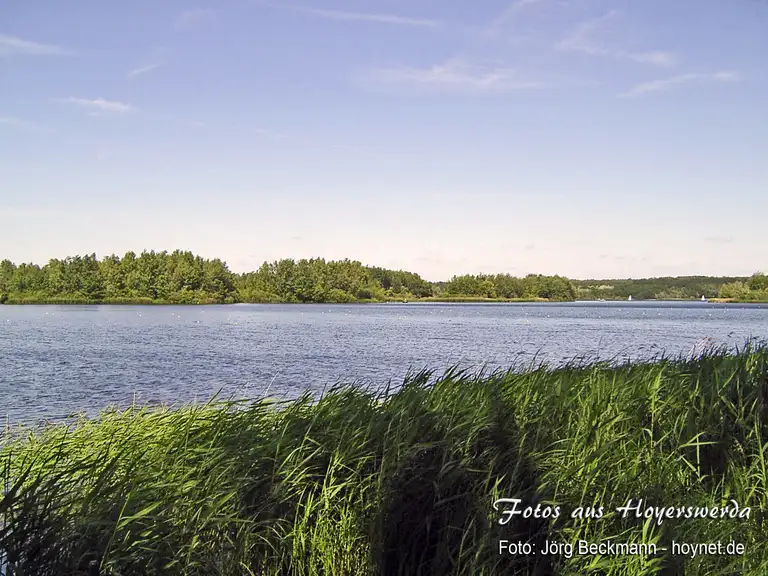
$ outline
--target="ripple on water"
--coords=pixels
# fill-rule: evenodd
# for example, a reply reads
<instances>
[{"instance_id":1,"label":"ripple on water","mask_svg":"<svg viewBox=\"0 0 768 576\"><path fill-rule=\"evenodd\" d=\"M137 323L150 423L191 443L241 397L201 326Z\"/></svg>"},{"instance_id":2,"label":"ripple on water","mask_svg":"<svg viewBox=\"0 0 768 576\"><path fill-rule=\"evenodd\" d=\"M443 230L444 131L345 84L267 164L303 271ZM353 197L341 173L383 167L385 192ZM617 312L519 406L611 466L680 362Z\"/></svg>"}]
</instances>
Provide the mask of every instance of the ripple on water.
<instances>
[{"instance_id":1,"label":"ripple on water","mask_svg":"<svg viewBox=\"0 0 768 576\"><path fill-rule=\"evenodd\" d=\"M353 382L362 378L375 385L401 381L409 369L431 368L440 371L458 362L469 368L506 368L534 358L556 364L579 357L648 359L664 351L670 354L688 354L704 337L716 344L738 345L751 337L768 338L768 307L742 306L708 307L641 303L636 306L588 306L575 304L477 305L471 304L367 305L332 307L321 305L254 305L190 307L66 307L0 306L0 397L4 398L0 414L8 414L13 421L55 417L84 410L92 413L112 403L127 406L135 400L174 404L209 398L218 392L223 397L248 393L258 396L268 389L273 396L292 397L307 389L318 391L340 379Z\"/></svg>"}]
</instances>

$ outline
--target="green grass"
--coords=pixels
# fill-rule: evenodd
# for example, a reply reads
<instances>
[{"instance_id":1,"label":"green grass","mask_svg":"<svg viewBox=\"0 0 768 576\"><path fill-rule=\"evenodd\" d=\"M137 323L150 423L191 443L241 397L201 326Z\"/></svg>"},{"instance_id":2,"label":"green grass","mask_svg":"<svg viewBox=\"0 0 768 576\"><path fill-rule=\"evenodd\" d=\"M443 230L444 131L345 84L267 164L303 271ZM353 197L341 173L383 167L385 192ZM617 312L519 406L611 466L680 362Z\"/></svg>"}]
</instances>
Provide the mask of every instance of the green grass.
<instances>
[{"instance_id":1,"label":"green grass","mask_svg":"<svg viewBox=\"0 0 768 576\"><path fill-rule=\"evenodd\" d=\"M0 546L18 575L83 574L90 560L98 560L103 574L384 575L447 574L688 575L723 574L765 575L768 571L768 528L761 517L768 497L766 442L768 438L768 349L751 344L735 354L713 349L694 359L661 359L647 364L574 364L560 369L541 367L477 376L454 370L434 380L427 372L414 375L397 392L376 394L352 386L335 388L316 401L308 396L288 403L233 402L169 409L108 411L96 419L9 434L0 450L0 472L7 490L0 502ZM498 553L500 539L528 541L541 547L546 538L567 542L612 540L670 546L671 540L698 543L738 541L747 547L743 556L674 557L661 551L655 556L512 556ZM661 525L611 512L631 498L656 506L722 506L732 499L752 509L750 519L666 519ZM502 496L562 507L558 519L517 518L502 526L492 503ZM606 513L601 519L576 520L570 514L578 506L604 506Z\"/></svg>"}]
</instances>

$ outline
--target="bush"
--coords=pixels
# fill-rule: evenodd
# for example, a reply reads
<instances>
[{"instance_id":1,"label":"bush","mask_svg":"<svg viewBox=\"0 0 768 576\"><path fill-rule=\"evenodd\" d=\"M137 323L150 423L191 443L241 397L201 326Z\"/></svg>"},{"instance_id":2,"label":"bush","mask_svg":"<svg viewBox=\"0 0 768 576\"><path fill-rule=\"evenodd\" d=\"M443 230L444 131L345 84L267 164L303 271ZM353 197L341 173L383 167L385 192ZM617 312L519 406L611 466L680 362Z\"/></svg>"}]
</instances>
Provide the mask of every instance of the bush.
<instances>
[{"instance_id":1,"label":"bush","mask_svg":"<svg viewBox=\"0 0 768 576\"><path fill-rule=\"evenodd\" d=\"M356 301L354 296L342 290L335 288L328 291L328 302L333 303L352 303Z\"/></svg>"}]
</instances>

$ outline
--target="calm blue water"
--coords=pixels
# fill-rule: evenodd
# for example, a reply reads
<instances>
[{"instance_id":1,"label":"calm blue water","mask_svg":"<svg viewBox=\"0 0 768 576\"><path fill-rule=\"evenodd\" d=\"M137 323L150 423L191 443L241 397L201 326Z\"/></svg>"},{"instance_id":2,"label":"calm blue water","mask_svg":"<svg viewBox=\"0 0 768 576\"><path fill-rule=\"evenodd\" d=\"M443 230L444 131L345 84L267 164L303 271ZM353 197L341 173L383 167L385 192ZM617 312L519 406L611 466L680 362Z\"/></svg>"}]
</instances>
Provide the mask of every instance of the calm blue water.
<instances>
[{"instance_id":1,"label":"calm blue water","mask_svg":"<svg viewBox=\"0 0 768 576\"><path fill-rule=\"evenodd\" d=\"M741 345L749 338L768 338L768 306L679 303L622 302L618 303L533 304L258 305L181 307L131 306L0 306L0 416L9 416L12 423L62 417L81 410L93 413L111 404L155 402L175 403L206 400L220 390L224 397L293 396L307 389L317 390L341 380L364 380L373 385L401 381L409 369L434 368L441 370L457 362L470 368L505 367L537 357L556 364L585 354L605 359L646 358L665 350L670 354L687 353L705 337L715 344Z\"/></svg>"}]
</instances>

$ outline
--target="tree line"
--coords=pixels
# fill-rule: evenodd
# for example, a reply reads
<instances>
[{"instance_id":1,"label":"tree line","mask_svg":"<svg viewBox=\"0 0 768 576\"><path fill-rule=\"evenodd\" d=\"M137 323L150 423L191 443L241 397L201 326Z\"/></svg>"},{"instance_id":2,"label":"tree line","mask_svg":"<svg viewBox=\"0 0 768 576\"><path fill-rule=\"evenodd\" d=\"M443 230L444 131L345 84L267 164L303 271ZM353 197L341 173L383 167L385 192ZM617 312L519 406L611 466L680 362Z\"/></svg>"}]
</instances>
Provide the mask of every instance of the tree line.
<instances>
[{"instance_id":1,"label":"tree line","mask_svg":"<svg viewBox=\"0 0 768 576\"><path fill-rule=\"evenodd\" d=\"M495 299L540 299L560 301L571 301L575 299L576 293L572 282L567 278L558 275L548 276L537 274L530 274L522 278L505 274L487 275L482 274L454 276L449 282L435 283L435 290L444 295L459 297L463 295Z\"/></svg>"},{"instance_id":2,"label":"tree line","mask_svg":"<svg viewBox=\"0 0 768 576\"><path fill-rule=\"evenodd\" d=\"M524 278L501 275L456 276L445 283L431 283L412 272L367 266L353 260L327 261L321 258L295 260L285 259L263 264L256 271L240 274L230 271L226 263L219 259L205 259L190 252L177 250L173 252L145 251L138 255L131 251L120 257L113 255L98 259L95 254L54 259L42 266L29 263L15 264L8 260L0 261L0 302L15 303L49 302L54 303L104 302L121 303L225 303L248 302L301 303L378 301L438 298L451 299L471 298L484 299L535 299L572 300L575 293L569 279L558 276L530 275Z\"/></svg>"},{"instance_id":3,"label":"tree line","mask_svg":"<svg viewBox=\"0 0 768 576\"><path fill-rule=\"evenodd\" d=\"M295 260L285 259L262 264L257 270L241 274L233 273L221 259L206 259L187 251L145 251L140 254L129 252L122 257L113 255L98 259L95 254L54 259L42 266L29 263L15 264L8 260L0 261L0 303L68 302L155 303L324 303L423 299L534 300L566 301L583 300L652 299L675 299L722 298L746 301L768 301L768 276L759 273L749 277L706 277L700 276L612 280L572 280L562 276L533 274L518 278L508 274L457 275L444 282L430 282L412 272L369 266L350 260L328 261L321 258Z\"/></svg>"},{"instance_id":4,"label":"tree line","mask_svg":"<svg viewBox=\"0 0 768 576\"><path fill-rule=\"evenodd\" d=\"M744 280L736 280L730 283L727 283L720 287L719 296L722 298L744 301L768 301L768 276L764 273L756 273L749 278Z\"/></svg>"},{"instance_id":5,"label":"tree line","mask_svg":"<svg viewBox=\"0 0 768 576\"><path fill-rule=\"evenodd\" d=\"M122 258L112 255L99 260L95 254L50 260L45 266L24 263L17 266L8 260L0 261L0 297L9 302L128 302L211 303L216 302L227 303L236 301L235 277L220 259L204 259L189 252L176 251L172 253L146 251L138 256L133 252L126 253Z\"/></svg>"},{"instance_id":6,"label":"tree line","mask_svg":"<svg viewBox=\"0 0 768 576\"><path fill-rule=\"evenodd\" d=\"M604 299L609 300L626 300L630 296L637 300L653 299L666 300L673 299L698 299L702 296L709 298L719 297L719 291L722 285L729 282L742 281L746 278L727 277L683 276L685 277L666 277L639 279L583 280L574 281L578 298L594 300Z\"/></svg>"},{"instance_id":7,"label":"tree line","mask_svg":"<svg viewBox=\"0 0 768 576\"><path fill-rule=\"evenodd\" d=\"M718 277L696 276L667 277L636 279L588 280L572 280L578 300L626 300L631 296L637 300L655 299L660 300L675 300L698 299L703 296L708 299L718 298L743 301L768 301L768 275L756 273L749 277Z\"/></svg>"}]
</instances>

